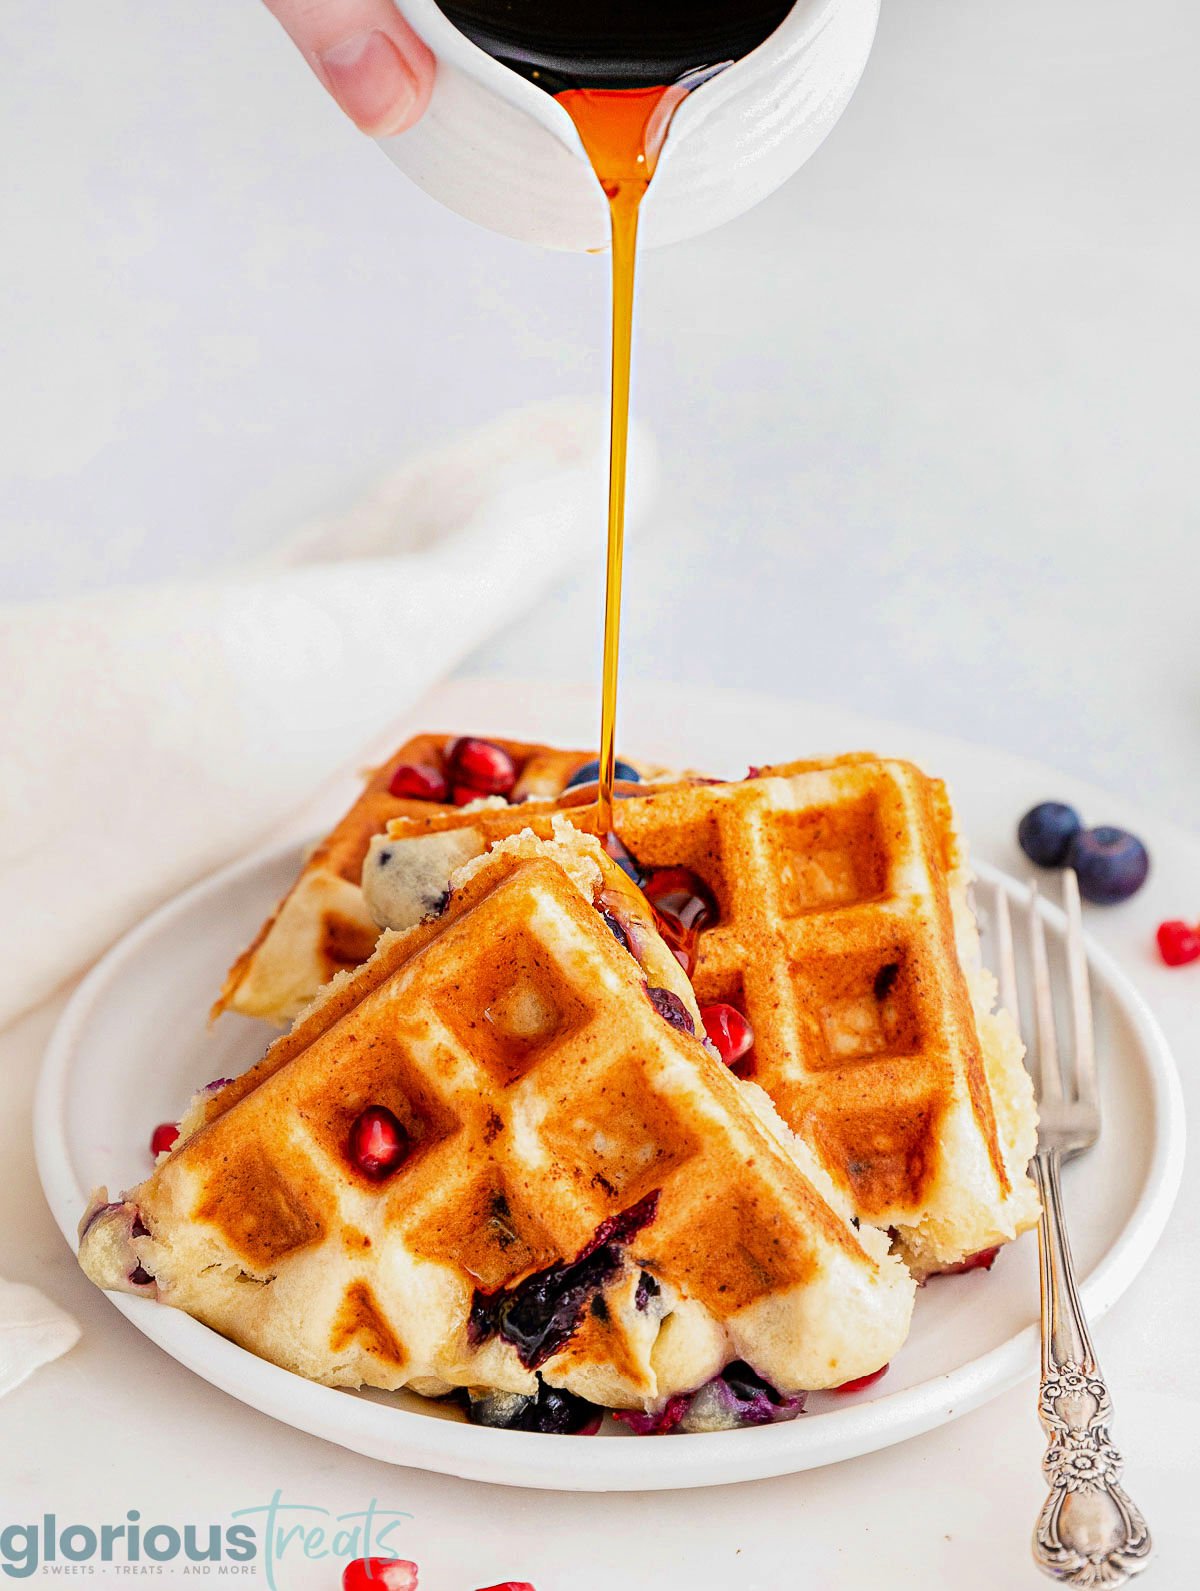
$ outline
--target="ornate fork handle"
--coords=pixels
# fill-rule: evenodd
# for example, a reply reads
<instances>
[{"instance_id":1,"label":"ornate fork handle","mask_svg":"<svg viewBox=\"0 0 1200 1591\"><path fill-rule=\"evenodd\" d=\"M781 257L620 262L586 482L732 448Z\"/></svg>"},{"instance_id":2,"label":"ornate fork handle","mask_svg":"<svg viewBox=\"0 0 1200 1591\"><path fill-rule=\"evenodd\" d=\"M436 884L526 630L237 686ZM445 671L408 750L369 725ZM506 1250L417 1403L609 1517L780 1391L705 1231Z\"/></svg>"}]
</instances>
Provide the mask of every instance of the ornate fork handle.
<instances>
[{"instance_id":1,"label":"ornate fork handle","mask_svg":"<svg viewBox=\"0 0 1200 1591\"><path fill-rule=\"evenodd\" d=\"M1039 1230L1042 1313L1042 1364L1038 1415L1050 1441L1042 1465L1051 1490L1038 1519L1034 1537L1034 1557L1046 1573L1072 1586L1116 1587L1145 1567L1151 1553L1151 1538L1143 1516L1118 1483L1124 1462L1110 1438L1111 1400L1096 1358L1077 1292L1059 1185L1060 1152L1055 1149L1040 1152L1032 1162L1044 1208Z\"/></svg>"}]
</instances>

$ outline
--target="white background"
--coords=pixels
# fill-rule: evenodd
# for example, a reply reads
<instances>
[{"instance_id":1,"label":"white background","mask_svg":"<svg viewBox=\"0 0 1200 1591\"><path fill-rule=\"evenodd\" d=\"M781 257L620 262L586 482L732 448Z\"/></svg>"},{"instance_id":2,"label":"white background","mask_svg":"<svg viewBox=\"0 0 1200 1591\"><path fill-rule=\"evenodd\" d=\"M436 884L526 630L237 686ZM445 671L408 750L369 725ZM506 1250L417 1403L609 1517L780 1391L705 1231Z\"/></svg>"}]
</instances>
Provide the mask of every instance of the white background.
<instances>
[{"instance_id":1,"label":"white background","mask_svg":"<svg viewBox=\"0 0 1200 1591\"><path fill-rule=\"evenodd\" d=\"M1196 441L1200 16L1185 0L887 0L877 48L859 93L828 143L785 190L721 232L646 257L642 283L636 405L660 438L665 490L658 522L629 553L627 677L722 683L832 701L1046 757L1194 825L1200 775ZM339 506L409 452L531 397L605 389L606 262L538 252L475 229L413 189L324 99L270 17L251 0L6 2L0 20L0 213L5 231L0 436L0 585L34 596L211 568L256 551L312 513ZM473 662L472 671L590 677L598 648L598 586L586 575Z\"/></svg>"},{"instance_id":2,"label":"white background","mask_svg":"<svg viewBox=\"0 0 1200 1591\"><path fill-rule=\"evenodd\" d=\"M1198 17L1183 1L888 0L876 51L858 95L827 145L787 189L723 232L646 258L640 307L637 406L660 437L665 491L658 520L629 555L626 690L651 677L811 697L1036 755L1195 827L1200 766L1196 476ZM254 0L158 3L7 0L0 15L3 411L0 415L0 583L8 594L37 597L207 570L259 551L302 518L338 506L406 454L528 398L604 389L607 333L604 262L540 254L475 230L413 190L327 103ZM300 1476L327 1505L360 1508L373 1491L417 1515L422 1561L448 1566L447 1591L525 1570L547 1519L545 1499L389 1471L248 1416L230 1452L207 1423L214 1393L140 1347L126 1428L104 1390L125 1372L126 1334L99 1329L110 1311L96 1298L84 1349L15 1397L0 1412L5 1472L24 1500L87 1495L74 1454L85 1425L88 1461L122 1477L97 1484L95 1518L128 1506L185 1512L191 1495L235 1507L249 1479ZM780 1570L740 1572L766 1527L794 1521L796 1587L965 1584L964 1539L985 1559L1010 1551L1014 1507L1037 1503L1036 1438L1014 1443L1024 1408L1017 1393L936 1437L823 1476L712 1495L700 1533L665 1531L655 1498L559 1500L558 1527L578 1534L579 1587L619 1572L616 1545L684 1587L701 1545L707 1585L777 1586ZM472 661L472 671L587 678L595 671L599 593L590 571ZM1195 1355L1196 1330L1125 1302L1105 1337L1113 1380ZM1126 1448L1144 1453L1158 1431L1194 1467L1195 1428L1171 1417L1185 1386L1174 1371L1121 1417ZM4 1189L46 1258L45 1286L65 1297L68 1260L24 1176ZM10 1108L25 1110L31 1079L13 1055ZM0 1269L35 1281L24 1244L17 1265L0 1245ZM32 1018L15 1046L27 1057L48 1023ZM1186 1585L1165 1567L1147 1585ZM238 1485L211 1481L226 1462Z\"/></svg>"}]
</instances>

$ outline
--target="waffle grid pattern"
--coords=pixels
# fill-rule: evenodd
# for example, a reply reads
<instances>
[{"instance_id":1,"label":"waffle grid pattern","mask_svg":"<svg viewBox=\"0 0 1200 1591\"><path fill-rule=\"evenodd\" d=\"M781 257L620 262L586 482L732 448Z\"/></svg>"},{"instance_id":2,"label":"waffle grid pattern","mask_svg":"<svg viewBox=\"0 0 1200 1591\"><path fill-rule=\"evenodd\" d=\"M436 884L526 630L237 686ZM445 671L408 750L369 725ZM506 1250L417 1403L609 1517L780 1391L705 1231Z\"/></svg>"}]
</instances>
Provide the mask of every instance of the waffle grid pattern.
<instances>
[{"instance_id":1,"label":"waffle grid pattern","mask_svg":"<svg viewBox=\"0 0 1200 1591\"><path fill-rule=\"evenodd\" d=\"M717 901L720 920L702 933L692 981L701 1004L726 1000L747 1014L756 1042L741 1071L763 1086L788 1124L811 1143L865 1220L881 1225L919 1220L924 1201L941 1177L939 1130L951 1110L971 1115L995 1180L997 1199L1010 1193L971 997L958 958L946 870L958 861L944 788L909 764L857 755L826 764L794 762L737 783L672 785L620 803L620 836L643 868L686 866L708 886ZM483 848L527 825L547 835L554 805L538 803L523 810L446 815L426 809L388 827L395 841L473 824ZM565 814L585 829L594 819L594 808L573 808Z\"/></svg>"},{"instance_id":2,"label":"waffle grid pattern","mask_svg":"<svg viewBox=\"0 0 1200 1591\"><path fill-rule=\"evenodd\" d=\"M903 765L858 763L838 770L794 772L784 769L714 802L701 787L672 802L670 830L652 833L649 800L644 838L635 817L626 828L630 845L651 866L671 844L671 828L697 833L700 810L709 812L708 852L688 861L717 896L721 920L703 934L693 981L702 1004L726 999L745 1012L756 1038L746 1071L765 1088L788 1123L807 1137L849 1188L860 1216L879 1221L898 1208L917 1208L937 1168L934 1149L942 1116L965 1090L1001 1191L1008 1192L971 1001L957 961L952 919L924 777Z\"/></svg>"},{"instance_id":3,"label":"waffle grid pattern","mask_svg":"<svg viewBox=\"0 0 1200 1591\"><path fill-rule=\"evenodd\" d=\"M154 1223L153 1183L190 1177L201 1190L194 1213L219 1230L242 1264L273 1279L309 1247L330 1240L364 1261L360 1272L352 1265L329 1331L331 1351L357 1337L374 1356L385 1341L406 1361L405 1332L375 1286L374 1259L398 1245L412 1258L450 1267L461 1279L463 1320L473 1288L491 1291L584 1248L604 1221L659 1190L658 1214L635 1242L636 1263L705 1305L717 1320L811 1282L832 1248L865 1273L874 1270L852 1232L759 1123L732 1078L660 1018L645 996L640 970L553 863L535 859L457 892L447 913L394 945L274 1047L260 1067L217 1097L207 1124L157 1169L144 1202ZM384 1105L401 1121L417 1147L386 1183L371 1183L346 1158L350 1124L367 1104ZM635 1356L615 1319L603 1330L592 1320L565 1352L632 1366Z\"/></svg>"}]
</instances>

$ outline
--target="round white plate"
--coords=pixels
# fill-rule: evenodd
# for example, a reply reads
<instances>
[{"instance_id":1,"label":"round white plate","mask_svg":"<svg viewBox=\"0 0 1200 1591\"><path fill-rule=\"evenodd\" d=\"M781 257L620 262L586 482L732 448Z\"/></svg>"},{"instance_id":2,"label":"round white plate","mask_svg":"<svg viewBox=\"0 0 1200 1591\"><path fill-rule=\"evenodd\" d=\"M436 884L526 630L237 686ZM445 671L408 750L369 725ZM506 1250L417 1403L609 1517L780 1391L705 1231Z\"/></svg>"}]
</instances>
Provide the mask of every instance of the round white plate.
<instances>
[{"instance_id":1,"label":"round white plate","mask_svg":"<svg viewBox=\"0 0 1200 1591\"><path fill-rule=\"evenodd\" d=\"M1032 1234L1002 1253L992 1271L935 1280L919 1293L911 1337L885 1378L863 1394L812 1396L806 1413L794 1423L739 1432L649 1439L608 1428L600 1437L574 1439L476 1428L415 1396L341 1392L315 1385L254 1357L183 1314L142 1299L112 1294L112 1302L139 1330L214 1385L282 1421L379 1459L491 1482L572 1490L638 1490L718 1484L804 1470L898 1442L972 1409L1036 1369L1036 1247ZM228 962L295 874L301 849L289 846L236 865L185 893L133 930L92 972L71 1001L49 1047L38 1093L35 1128L39 1172L49 1205L70 1242L92 1186L130 1186L149 1173L148 1136L155 1122L177 1118L193 1089L215 1077L235 1074L258 1057L269 1034L260 1024L231 1016L208 1030L206 1012ZM1165 1040L1141 997L1110 953L1090 945L1107 1131L1094 1151L1068 1169L1066 1193L1086 1307L1097 1318L1130 1284L1161 1233L1177 1191L1183 1156L1183 1111L1178 1082ZM456 727L571 738L561 719L579 714L560 693L556 714L522 713L523 723L477 717ZM733 773L737 767L675 718L665 753ZM853 742L823 743L798 730L791 751L852 749ZM982 881L1020 892L999 870L977 864ZM1052 942L1060 939L1061 917L1048 907ZM768 743L760 754L782 760L787 751Z\"/></svg>"}]
</instances>

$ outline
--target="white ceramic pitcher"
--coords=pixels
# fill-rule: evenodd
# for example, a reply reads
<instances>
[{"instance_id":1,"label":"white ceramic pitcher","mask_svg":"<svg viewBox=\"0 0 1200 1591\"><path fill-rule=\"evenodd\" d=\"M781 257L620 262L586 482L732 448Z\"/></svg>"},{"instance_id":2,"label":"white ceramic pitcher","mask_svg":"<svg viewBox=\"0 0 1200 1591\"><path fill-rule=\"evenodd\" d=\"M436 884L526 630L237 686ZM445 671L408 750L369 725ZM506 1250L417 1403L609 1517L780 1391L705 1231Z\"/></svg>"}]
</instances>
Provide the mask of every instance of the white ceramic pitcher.
<instances>
[{"instance_id":1,"label":"white ceramic pitcher","mask_svg":"<svg viewBox=\"0 0 1200 1591\"><path fill-rule=\"evenodd\" d=\"M671 242L710 229L752 206L792 175L819 146L845 108L866 64L878 19L879 0L800 0L767 41L692 92L677 111L652 184L642 207L641 236L647 244ZM550 95L473 44L430 0L397 0L400 11L437 56L437 76L429 109L414 130L380 141L383 149L421 188L467 218L515 238L569 251L605 248L610 240L607 207L570 116Z\"/></svg>"}]
</instances>

